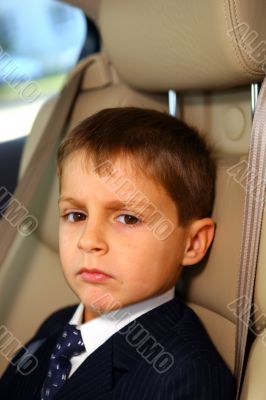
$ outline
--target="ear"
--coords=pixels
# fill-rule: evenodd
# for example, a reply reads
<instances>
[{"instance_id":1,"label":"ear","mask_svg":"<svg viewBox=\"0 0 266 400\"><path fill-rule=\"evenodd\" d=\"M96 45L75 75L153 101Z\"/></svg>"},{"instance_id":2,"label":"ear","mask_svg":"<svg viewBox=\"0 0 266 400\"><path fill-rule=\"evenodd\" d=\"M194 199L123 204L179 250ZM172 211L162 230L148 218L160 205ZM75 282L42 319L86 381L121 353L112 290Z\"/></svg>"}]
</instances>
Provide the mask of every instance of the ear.
<instances>
[{"instance_id":1,"label":"ear","mask_svg":"<svg viewBox=\"0 0 266 400\"><path fill-rule=\"evenodd\" d=\"M186 241L186 245L182 262L182 266L188 265L192 265L197 263L202 260L206 253L214 237L215 229L215 225L214 221L210 218L205 218L193 221L188 228L187 238Z\"/></svg>"}]
</instances>

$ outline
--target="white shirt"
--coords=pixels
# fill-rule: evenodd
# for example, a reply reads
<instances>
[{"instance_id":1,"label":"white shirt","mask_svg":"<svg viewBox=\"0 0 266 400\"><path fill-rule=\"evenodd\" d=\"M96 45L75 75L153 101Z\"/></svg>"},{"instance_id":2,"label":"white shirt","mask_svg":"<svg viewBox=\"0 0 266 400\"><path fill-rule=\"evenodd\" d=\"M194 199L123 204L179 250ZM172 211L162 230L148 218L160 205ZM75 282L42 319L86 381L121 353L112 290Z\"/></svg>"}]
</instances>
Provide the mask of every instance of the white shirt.
<instances>
[{"instance_id":1,"label":"white shirt","mask_svg":"<svg viewBox=\"0 0 266 400\"><path fill-rule=\"evenodd\" d=\"M151 310L174 298L175 287L162 294L137 303L131 304L125 307L102 314L95 318L87 322L83 323L82 322L84 307L82 303L79 304L72 317L69 322L69 324L76 325L77 329L80 329L86 351L77 356L72 357L70 361L72 366L70 372L69 377L73 374L86 358L105 342L115 333L137 318Z\"/></svg>"}]
</instances>

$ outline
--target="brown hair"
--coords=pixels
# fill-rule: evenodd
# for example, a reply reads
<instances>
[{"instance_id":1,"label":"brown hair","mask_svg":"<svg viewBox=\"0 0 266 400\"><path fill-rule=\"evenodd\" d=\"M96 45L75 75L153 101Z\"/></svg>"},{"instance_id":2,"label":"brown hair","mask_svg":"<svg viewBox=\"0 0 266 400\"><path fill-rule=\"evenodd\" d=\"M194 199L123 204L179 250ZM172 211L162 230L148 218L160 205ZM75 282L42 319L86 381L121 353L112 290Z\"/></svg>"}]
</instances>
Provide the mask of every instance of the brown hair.
<instances>
[{"instance_id":1,"label":"brown hair","mask_svg":"<svg viewBox=\"0 0 266 400\"><path fill-rule=\"evenodd\" d=\"M215 193L215 182L216 168L205 140L199 134L196 130L183 122L165 113L153 110L130 107L105 109L84 120L67 135L61 144L58 153L58 171L61 178L63 164L67 157L75 151L82 150L92 159L95 166L122 154L129 155L136 164L145 174L161 184L176 204L179 218L179 223L184 226L191 220L198 218L211 217Z\"/></svg>"}]
</instances>

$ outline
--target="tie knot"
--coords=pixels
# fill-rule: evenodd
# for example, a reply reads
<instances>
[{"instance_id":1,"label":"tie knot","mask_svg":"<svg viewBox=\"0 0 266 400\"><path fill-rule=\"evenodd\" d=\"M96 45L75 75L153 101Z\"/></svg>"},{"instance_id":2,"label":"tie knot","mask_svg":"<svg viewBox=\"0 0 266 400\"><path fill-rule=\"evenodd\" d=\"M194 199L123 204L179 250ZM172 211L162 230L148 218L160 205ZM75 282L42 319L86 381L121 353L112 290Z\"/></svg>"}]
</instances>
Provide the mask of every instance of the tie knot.
<instances>
[{"instance_id":1,"label":"tie knot","mask_svg":"<svg viewBox=\"0 0 266 400\"><path fill-rule=\"evenodd\" d=\"M51 356L51 359L65 358L69 359L74 356L78 355L86 350L83 342L80 331L73 325L67 324L64 328L62 333L58 340L54 350Z\"/></svg>"}]
</instances>

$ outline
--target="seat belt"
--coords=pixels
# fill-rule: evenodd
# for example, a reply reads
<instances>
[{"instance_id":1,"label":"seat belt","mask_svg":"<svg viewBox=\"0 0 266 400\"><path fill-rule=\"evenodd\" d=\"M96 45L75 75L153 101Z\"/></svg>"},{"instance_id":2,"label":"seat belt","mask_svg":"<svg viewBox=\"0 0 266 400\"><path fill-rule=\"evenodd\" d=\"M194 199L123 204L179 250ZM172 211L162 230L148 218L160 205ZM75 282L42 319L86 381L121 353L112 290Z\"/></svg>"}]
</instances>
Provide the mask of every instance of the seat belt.
<instances>
[{"instance_id":1,"label":"seat belt","mask_svg":"<svg viewBox=\"0 0 266 400\"><path fill-rule=\"evenodd\" d=\"M238 282L236 308L236 341L235 364L235 375L237 379L237 399L239 399L242 379L244 362L247 343L249 325L251 314L256 271L258 257L265 198L266 174L266 77L262 84L259 95L252 126L250 143L248 160L246 188L241 246L240 263L240 268L238 278Z\"/></svg>"},{"instance_id":2,"label":"seat belt","mask_svg":"<svg viewBox=\"0 0 266 400\"><path fill-rule=\"evenodd\" d=\"M83 62L79 69L72 74L69 78L61 92L55 106L51 116L42 134L41 138L17 187L13 196L27 210L38 188L38 185L55 151L60 140L66 133L72 108L78 94L83 75L88 66L94 62L95 58L91 57L85 62ZM0 221L0 268L18 232L10 223L8 223L3 217ZM9 211L7 206L5 211Z\"/></svg>"}]
</instances>

